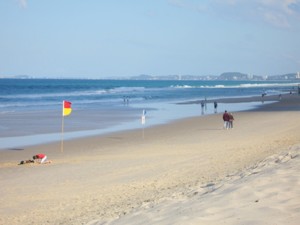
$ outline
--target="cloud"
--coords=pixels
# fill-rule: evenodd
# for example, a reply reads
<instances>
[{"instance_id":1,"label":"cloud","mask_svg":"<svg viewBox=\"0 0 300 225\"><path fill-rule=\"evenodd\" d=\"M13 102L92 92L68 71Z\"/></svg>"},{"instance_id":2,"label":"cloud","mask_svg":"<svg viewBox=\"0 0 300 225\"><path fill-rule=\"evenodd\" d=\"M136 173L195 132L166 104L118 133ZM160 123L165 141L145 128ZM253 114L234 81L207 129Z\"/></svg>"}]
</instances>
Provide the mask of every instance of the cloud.
<instances>
[{"instance_id":1,"label":"cloud","mask_svg":"<svg viewBox=\"0 0 300 225\"><path fill-rule=\"evenodd\" d=\"M277 27L286 28L292 27L294 23L299 23L300 15L300 0L256 0L256 5L260 10L258 11L258 15L262 17L265 21L265 22Z\"/></svg>"},{"instance_id":2,"label":"cloud","mask_svg":"<svg viewBox=\"0 0 300 225\"><path fill-rule=\"evenodd\" d=\"M23 8L25 8L23 9L27 8L27 0L17 0L19 1L19 5Z\"/></svg>"},{"instance_id":3,"label":"cloud","mask_svg":"<svg viewBox=\"0 0 300 225\"><path fill-rule=\"evenodd\" d=\"M206 6L205 4L200 4L199 2L195 3L197 2L190 0L168 0L168 3L173 6L186 9L193 11L201 12L205 11L207 7Z\"/></svg>"},{"instance_id":4,"label":"cloud","mask_svg":"<svg viewBox=\"0 0 300 225\"><path fill-rule=\"evenodd\" d=\"M297 65L298 66L300 66L300 58L290 54L286 54L282 56L283 58L288 60L288 61L293 63Z\"/></svg>"},{"instance_id":5,"label":"cloud","mask_svg":"<svg viewBox=\"0 0 300 225\"><path fill-rule=\"evenodd\" d=\"M284 28L288 28L292 26L292 24L300 18L300 0L256 0L252 1L240 0L226 0L222 2L228 5L226 6L234 7L236 11L242 11L239 15L243 15L249 19L251 19L251 17L256 18L266 23L276 27Z\"/></svg>"},{"instance_id":6,"label":"cloud","mask_svg":"<svg viewBox=\"0 0 300 225\"><path fill-rule=\"evenodd\" d=\"M213 13L214 16L231 18L245 20L243 21L259 22L271 25L276 27L283 28L289 28L295 24L299 23L300 17L300 0L234 0L213 0L209 1L207 0L201 1L201 5L200 3L194 0L168 0L169 4L174 6L191 10L201 12Z\"/></svg>"},{"instance_id":7,"label":"cloud","mask_svg":"<svg viewBox=\"0 0 300 225\"><path fill-rule=\"evenodd\" d=\"M181 0L168 0L168 3L175 6L182 8L185 7L185 3L186 5L185 1Z\"/></svg>"},{"instance_id":8,"label":"cloud","mask_svg":"<svg viewBox=\"0 0 300 225\"><path fill-rule=\"evenodd\" d=\"M288 19L284 14L276 13L268 11L267 11L263 13L263 17L266 22L273 25L277 27L286 28L287 28L291 27L290 23Z\"/></svg>"}]
</instances>

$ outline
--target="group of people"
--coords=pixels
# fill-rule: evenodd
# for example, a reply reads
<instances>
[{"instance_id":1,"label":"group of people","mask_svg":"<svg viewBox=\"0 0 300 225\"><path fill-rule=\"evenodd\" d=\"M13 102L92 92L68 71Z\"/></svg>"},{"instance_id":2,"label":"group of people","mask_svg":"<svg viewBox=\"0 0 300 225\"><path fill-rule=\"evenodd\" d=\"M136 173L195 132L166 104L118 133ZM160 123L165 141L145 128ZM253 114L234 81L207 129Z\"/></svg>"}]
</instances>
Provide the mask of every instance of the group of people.
<instances>
[{"instance_id":1,"label":"group of people","mask_svg":"<svg viewBox=\"0 0 300 225\"><path fill-rule=\"evenodd\" d=\"M203 116L204 112L204 107L206 111L207 109L206 104L207 100L206 97L204 101L201 101L201 112ZM214 104L214 113L217 113L217 110L218 104L215 100L213 104Z\"/></svg>"},{"instance_id":2,"label":"group of people","mask_svg":"<svg viewBox=\"0 0 300 225\"><path fill-rule=\"evenodd\" d=\"M223 115L224 127L224 129L232 129L233 127L233 122L234 118L232 114L233 113L228 113L226 109Z\"/></svg>"},{"instance_id":3,"label":"group of people","mask_svg":"<svg viewBox=\"0 0 300 225\"><path fill-rule=\"evenodd\" d=\"M233 122L234 118L232 113L227 112L227 111L226 109L223 115L224 127L224 129L232 129L233 127ZM205 97L205 100L204 100L200 102L201 106L201 110L203 116L204 113L204 107L206 110L206 101L207 101ZM215 100L213 103L214 107L214 113L217 113L217 110L218 104Z\"/></svg>"}]
</instances>

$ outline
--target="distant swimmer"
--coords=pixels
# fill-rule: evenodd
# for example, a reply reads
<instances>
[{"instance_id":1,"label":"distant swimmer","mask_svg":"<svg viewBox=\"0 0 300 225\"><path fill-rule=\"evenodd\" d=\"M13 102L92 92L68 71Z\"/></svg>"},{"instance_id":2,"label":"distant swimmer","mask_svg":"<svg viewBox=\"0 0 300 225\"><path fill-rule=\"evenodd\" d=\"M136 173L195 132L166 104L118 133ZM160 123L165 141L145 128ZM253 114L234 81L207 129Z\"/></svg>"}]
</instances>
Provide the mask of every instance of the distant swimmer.
<instances>
[{"instance_id":1,"label":"distant swimmer","mask_svg":"<svg viewBox=\"0 0 300 225\"><path fill-rule=\"evenodd\" d=\"M262 93L262 103L264 103L264 98L266 95L266 93Z\"/></svg>"}]
</instances>

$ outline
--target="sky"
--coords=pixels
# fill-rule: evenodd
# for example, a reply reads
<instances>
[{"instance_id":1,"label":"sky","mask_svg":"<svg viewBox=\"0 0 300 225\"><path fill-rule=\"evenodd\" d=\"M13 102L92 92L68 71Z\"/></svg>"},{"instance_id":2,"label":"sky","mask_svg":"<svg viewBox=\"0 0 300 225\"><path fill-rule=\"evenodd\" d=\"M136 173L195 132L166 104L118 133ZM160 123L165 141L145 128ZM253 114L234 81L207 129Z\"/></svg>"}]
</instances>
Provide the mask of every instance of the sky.
<instances>
[{"instance_id":1,"label":"sky","mask_svg":"<svg viewBox=\"0 0 300 225\"><path fill-rule=\"evenodd\" d=\"M255 75L273 75L300 72L300 0L164 0L42 0L0 0L0 76L28 75L35 77L63 77L70 78L83 77L94 78L127 77L145 74L157 76L166 75L219 75L224 72L239 72Z\"/></svg>"}]
</instances>

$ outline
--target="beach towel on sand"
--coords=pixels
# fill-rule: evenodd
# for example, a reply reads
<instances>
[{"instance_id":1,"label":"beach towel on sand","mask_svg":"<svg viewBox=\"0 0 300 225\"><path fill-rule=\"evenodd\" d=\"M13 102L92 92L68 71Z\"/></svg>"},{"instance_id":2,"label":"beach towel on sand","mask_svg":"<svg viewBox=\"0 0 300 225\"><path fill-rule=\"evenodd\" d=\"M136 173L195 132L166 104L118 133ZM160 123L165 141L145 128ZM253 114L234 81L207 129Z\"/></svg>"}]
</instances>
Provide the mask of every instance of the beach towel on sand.
<instances>
[{"instance_id":1,"label":"beach towel on sand","mask_svg":"<svg viewBox=\"0 0 300 225\"><path fill-rule=\"evenodd\" d=\"M20 161L19 165L27 164L32 163L34 163L34 160L23 160L21 161Z\"/></svg>"}]
</instances>

